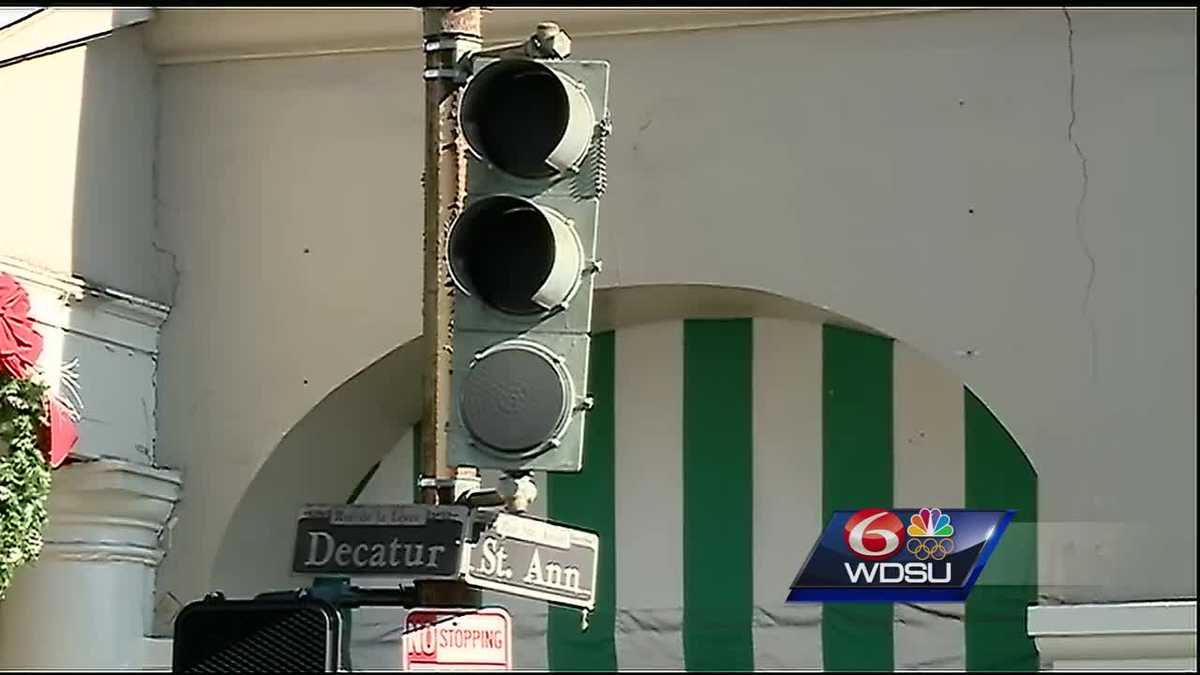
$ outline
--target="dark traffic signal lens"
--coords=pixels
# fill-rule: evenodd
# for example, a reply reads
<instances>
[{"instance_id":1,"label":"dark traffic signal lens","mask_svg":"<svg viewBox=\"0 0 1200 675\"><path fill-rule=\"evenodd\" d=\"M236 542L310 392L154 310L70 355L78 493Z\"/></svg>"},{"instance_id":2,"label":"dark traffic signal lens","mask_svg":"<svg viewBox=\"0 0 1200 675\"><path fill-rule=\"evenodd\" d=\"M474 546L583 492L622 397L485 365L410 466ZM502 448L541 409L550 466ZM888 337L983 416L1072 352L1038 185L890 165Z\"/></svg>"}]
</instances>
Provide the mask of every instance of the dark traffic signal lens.
<instances>
[{"instance_id":1,"label":"dark traffic signal lens","mask_svg":"<svg viewBox=\"0 0 1200 675\"><path fill-rule=\"evenodd\" d=\"M575 83L536 61L518 59L500 61L484 68L471 79L464 91L461 105L460 122L466 141L475 153L505 173L522 178L534 179L551 177L578 165L590 145L595 119L586 95Z\"/></svg>"},{"instance_id":2,"label":"dark traffic signal lens","mask_svg":"<svg viewBox=\"0 0 1200 675\"><path fill-rule=\"evenodd\" d=\"M538 344L520 340L513 340L490 349L478 358L463 381L460 408L464 423L473 437L491 450L519 456L535 454L548 448L547 443L558 437L567 421L574 393L569 375L557 360L553 352Z\"/></svg>"},{"instance_id":3,"label":"dark traffic signal lens","mask_svg":"<svg viewBox=\"0 0 1200 675\"><path fill-rule=\"evenodd\" d=\"M478 200L462 212L452 227L448 250L450 271L453 279L465 293L476 296L491 307L508 314L529 315L545 312L565 303L576 288L582 271L582 252L578 239L570 225L558 215L521 198L503 195Z\"/></svg>"}]
</instances>

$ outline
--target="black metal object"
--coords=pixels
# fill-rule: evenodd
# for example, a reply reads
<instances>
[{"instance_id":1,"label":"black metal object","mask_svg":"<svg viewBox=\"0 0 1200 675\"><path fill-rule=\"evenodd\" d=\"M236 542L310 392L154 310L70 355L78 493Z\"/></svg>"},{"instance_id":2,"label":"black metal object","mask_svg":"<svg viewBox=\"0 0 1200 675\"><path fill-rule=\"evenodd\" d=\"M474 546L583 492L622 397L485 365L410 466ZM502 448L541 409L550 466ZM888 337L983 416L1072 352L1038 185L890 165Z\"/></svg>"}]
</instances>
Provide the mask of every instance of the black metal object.
<instances>
[{"instance_id":1,"label":"black metal object","mask_svg":"<svg viewBox=\"0 0 1200 675\"><path fill-rule=\"evenodd\" d=\"M184 608L176 618L172 672L337 672L350 670L350 610L367 606L396 606L410 608L418 605L415 588L367 589L351 586L347 577L317 577L312 588L262 593L251 599L229 600L217 592Z\"/></svg>"},{"instance_id":2,"label":"black metal object","mask_svg":"<svg viewBox=\"0 0 1200 675\"><path fill-rule=\"evenodd\" d=\"M274 594L249 600L229 600L218 594L213 594L184 608L176 618L173 651L173 672L337 672L342 659L342 620L337 608L330 603L306 593Z\"/></svg>"}]
</instances>

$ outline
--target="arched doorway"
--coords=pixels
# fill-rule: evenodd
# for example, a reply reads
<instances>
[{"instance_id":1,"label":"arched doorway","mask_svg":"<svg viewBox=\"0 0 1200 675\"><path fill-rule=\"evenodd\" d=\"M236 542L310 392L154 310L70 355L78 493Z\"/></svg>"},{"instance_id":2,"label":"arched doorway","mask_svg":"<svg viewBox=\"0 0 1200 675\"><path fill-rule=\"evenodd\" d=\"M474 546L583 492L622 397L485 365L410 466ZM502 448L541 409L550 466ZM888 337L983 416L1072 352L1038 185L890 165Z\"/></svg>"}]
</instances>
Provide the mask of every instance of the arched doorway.
<instances>
[{"instance_id":1,"label":"arched doorway","mask_svg":"<svg viewBox=\"0 0 1200 675\"><path fill-rule=\"evenodd\" d=\"M1036 601L1036 474L1020 448L983 404L945 369L904 344L817 308L756 291L698 286L654 286L599 292L589 388L598 403L589 420L584 472L537 477L542 493L534 513L598 531L603 542L598 610L581 633L579 613L488 592L485 603L506 605L518 620L515 653L518 668L581 669L1012 669L1037 667L1036 654L1025 632L1025 606ZM967 605L787 605L787 588L831 510L870 505L1017 508L1020 513ZM384 433L359 431L383 457L343 484L333 501L400 502L411 500L420 371L384 366L392 383L412 390L407 422ZM398 668L400 611L362 610L355 619L356 668ZM261 512L269 503L278 530L287 530L276 483L273 498L248 495L240 508ZM308 453L306 471L320 473L328 460ZM286 472L275 470L256 479L251 494L266 480L278 481ZM235 565L234 548L225 547L217 564ZM341 420L353 396L343 393ZM388 584L388 580L356 579L359 584ZM369 453L364 449L352 455L361 465ZM286 564L286 544L277 564ZM290 540L287 531L269 536Z\"/></svg>"}]
</instances>

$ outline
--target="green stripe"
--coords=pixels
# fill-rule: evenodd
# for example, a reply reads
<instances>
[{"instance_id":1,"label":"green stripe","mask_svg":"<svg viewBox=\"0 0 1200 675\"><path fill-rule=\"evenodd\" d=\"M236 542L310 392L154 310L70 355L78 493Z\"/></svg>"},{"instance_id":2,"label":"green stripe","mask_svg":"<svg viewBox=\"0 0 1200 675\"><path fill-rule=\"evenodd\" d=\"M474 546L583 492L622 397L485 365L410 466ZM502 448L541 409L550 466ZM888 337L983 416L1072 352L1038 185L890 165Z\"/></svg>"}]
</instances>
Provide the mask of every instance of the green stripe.
<instances>
[{"instance_id":1,"label":"green stripe","mask_svg":"<svg viewBox=\"0 0 1200 675\"><path fill-rule=\"evenodd\" d=\"M754 670L752 627L753 599L752 396L752 321L748 319L728 320L686 320L684 324L683 448L684 606L683 637L685 668L690 671Z\"/></svg>"},{"instance_id":2,"label":"green stripe","mask_svg":"<svg viewBox=\"0 0 1200 675\"><path fill-rule=\"evenodd\" d=\"M612 331L593 336L589 364L589 393L594 397L595 406L587 415L585 427L583 471L576 474L552 473L547 479L547 511L548 519L597 532L601 541L597 573L596 610L589 617L589 628L582 633L580 610L550 607L547 638L549 669L555 671L611 671L617 668L615 641L615 495L615 427L614 406L615 340Z\"/></svg>"},{"instance_id":3,"label":"green stripe","mask_svg":"<svg viewBox=\"0 0 1200 675\"><path fill-rule=\"evenodd\" d=\"M823 330L823 518L827 523L833 511L873 507L888 508L893 507L893 340L826 324ZM822 645L825 670L868 671L889 671L893 669L893 608L891 604L826 603L823 608Z\"/></svg>"},{"instance_id":4,"label":"green stripe","mask_svg":"<svg viewBox=\"0 0 1200 675\"><path fill-rule=\"evenodd\" d=\"M1037 475L1019 446L986 406L971 391L965 390L966 506L972 509L1017 509L1016 518L1003 537L966 604L966 666L970 671L1025 671L1038 669L1039 661L1033 640L1027 636L1026 608L1037 601Z\"/></svg>"}]
</instances>

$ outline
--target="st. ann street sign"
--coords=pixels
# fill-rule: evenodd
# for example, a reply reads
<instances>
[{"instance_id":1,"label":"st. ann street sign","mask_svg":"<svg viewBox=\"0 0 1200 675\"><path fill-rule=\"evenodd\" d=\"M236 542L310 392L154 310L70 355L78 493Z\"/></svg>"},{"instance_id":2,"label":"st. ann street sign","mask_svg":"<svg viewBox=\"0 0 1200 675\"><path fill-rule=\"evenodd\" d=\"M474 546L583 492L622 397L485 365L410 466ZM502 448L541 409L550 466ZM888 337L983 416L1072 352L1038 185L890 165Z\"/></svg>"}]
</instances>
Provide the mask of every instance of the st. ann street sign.
<instances>
[{"instance_id":1,"label":"st. ann street sign","mask_svg":"<svg viewBox=\"0 0 1200 675\"><path fill-rule=\"evenodd\" d=\"M599 539L595 533L570 528L531 518L502 513L477 511L472 522L472 541L463 561L463 577L469 585L591 610L595 608L595 592Z\"/></svg>"},{"instance_id":2,"label":"st. ann street sign","mask_svg":"<svg viewBox=\"0 0 1200 675\"><path fill-rule=\"evenodd\" d=\"M302 574L380 575L431 578L452 578L460 575L462 548L469 512L466 506L405 505L313 505L302 509L298 522L293 561L293 571Z\"/></svg>"}]
</instances>

